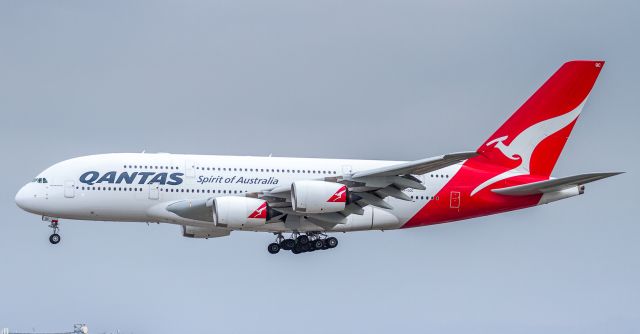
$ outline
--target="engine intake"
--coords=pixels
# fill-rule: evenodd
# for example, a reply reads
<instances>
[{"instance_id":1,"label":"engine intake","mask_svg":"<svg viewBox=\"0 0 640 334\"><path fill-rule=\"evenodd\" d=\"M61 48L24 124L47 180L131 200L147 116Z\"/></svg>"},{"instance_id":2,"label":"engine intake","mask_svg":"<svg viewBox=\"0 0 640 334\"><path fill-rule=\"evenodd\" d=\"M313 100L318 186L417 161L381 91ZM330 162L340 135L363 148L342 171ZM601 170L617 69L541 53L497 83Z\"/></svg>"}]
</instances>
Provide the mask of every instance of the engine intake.
<instances>
[{"instance_id":1,"label":"engine intake","mask_svg":"<svg viewBox=\"0 0 640 334\"><path fill-rule=\"evenodd\" d=\"M291 189L293 210L297 212L306 213L322 213L342 211L351 200L347 186L337 183L322 181L296 181L292 183Z\"/></svg>"}]
</instances>

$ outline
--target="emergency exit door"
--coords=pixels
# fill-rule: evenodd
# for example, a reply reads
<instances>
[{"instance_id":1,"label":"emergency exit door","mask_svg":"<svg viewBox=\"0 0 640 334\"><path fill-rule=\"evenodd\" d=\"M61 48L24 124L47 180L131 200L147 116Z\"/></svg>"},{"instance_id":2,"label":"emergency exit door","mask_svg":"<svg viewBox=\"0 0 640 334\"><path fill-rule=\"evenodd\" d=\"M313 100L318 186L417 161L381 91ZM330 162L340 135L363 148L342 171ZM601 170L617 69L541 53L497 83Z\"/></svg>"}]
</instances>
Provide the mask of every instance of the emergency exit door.
<instances>
[{"instance_id":1,"label":"emergency exit door","mask_svg":"<svg viewBox=\"0 0 640 334\"><path fill-rule=\"evenodd\" d=\"M460 196L460 192L456 191L451 191L450 196L450 208L455 209L459 209L461 204L460 201L461 201Z\"/></svg>"}]
</instances>

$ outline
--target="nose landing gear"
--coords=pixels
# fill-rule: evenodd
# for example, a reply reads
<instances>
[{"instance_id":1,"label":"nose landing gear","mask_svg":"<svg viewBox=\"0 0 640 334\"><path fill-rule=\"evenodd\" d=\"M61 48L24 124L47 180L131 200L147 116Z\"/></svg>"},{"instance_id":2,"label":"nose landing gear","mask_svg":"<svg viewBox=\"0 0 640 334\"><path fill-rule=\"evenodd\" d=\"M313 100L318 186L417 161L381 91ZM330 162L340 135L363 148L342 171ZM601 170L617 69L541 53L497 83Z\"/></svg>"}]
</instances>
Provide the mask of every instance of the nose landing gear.
<instances>
[{"instance_id":1,"label":"nose landing gear","mask_svg":"<svg viewBox=\"0 0 640 334\"><path fill-rule=\"evenodd\" d=\"M274 243L269 244L268 249L269 253L274 254L278 253L281 250L289 250L294 254L298 254L306 252L312 252L312 251L329 249L337 247L338 243L338 239L334 237L327 237L325 234L317 232L309 232L311 233L303 234L293 233L291 237L287 239L283 237L282 233L278 233Z\"/></svg>"},{"instance_id":2,"label":"nose landing gear","mask_svg":"<svg viewBox=\"0 0 640 334\"><path fill-rule=\"evenodd\" d=\"M52 228L53 232L49 238L50 243L56 245L54 244L58 244L61 240L61 236L58 234L59 228L59 221L56 219L52 219L50 224L48 227Z\"/></svg>"}]
</instances>

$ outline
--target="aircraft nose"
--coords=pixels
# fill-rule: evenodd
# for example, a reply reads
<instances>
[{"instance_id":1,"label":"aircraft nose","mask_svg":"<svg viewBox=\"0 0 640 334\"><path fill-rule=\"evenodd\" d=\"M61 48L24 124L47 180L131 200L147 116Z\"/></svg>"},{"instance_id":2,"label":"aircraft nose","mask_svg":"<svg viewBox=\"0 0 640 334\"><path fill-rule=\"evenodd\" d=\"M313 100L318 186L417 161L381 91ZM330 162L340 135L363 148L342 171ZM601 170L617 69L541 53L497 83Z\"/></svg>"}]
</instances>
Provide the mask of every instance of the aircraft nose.
<instances>
[{"instance_id":1,"label":"aircraft nose","mask_svg":"<svg viewBox=\"0 0 640 334\"><path fill-rule=\"evenodd\" d=\"M17 206L26 211L30 211L31 208L34 200L34 197L27 188L26 184L18 191L15 197L15 201L17 205Z\"/></svg>"}]
</instances>

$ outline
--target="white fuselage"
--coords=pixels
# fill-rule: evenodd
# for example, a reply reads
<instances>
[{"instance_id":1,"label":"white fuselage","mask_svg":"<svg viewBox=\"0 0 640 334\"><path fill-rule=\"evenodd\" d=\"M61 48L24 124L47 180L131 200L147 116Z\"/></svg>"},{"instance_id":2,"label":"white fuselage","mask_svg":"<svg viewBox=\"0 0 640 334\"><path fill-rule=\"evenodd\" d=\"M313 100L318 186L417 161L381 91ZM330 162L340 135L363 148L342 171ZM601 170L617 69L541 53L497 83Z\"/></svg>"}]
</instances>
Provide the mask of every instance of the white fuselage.
<instances>
[{"instance_id":1,"label":"white fuselage","mask_svg":"<svg viewBox=\"0 0 640 334\"><path fill-rule=\"evenodd\" d=\"M57 163L39 174L35 180L43 181L27 183L16 195L16 201L20 207L30 212L48 217L85 220L146 222L160 222L203 227L211 223L181 218L164 210L168 203L188 199L203 199L222 196L240 196L281 186L289 186L293 181L330 178L361 170L365 170L401 163L397 161L261 157L249 157L138 153L94 155L76 158ZM282 232L287 231L344 231L399 228L430 200L439 200L436 194L460 168L459 164L439 170L436 174L419 175L427 190L405 189L413 201L404 201L392 198L387 199L394 209L383 209L366 206L364 215L350 215L347 224L340 224L330 229L322 229L301 217L298 223L277 223L248 228L244 230Z\"/></svg>"}]
</instances>

